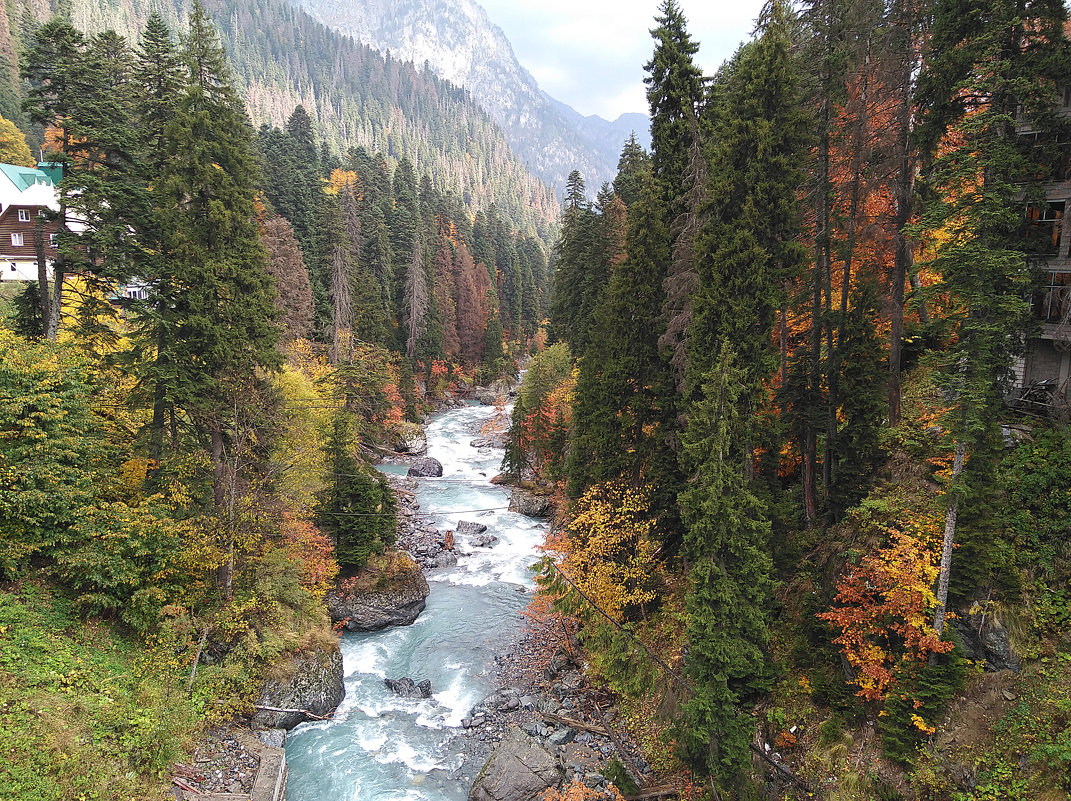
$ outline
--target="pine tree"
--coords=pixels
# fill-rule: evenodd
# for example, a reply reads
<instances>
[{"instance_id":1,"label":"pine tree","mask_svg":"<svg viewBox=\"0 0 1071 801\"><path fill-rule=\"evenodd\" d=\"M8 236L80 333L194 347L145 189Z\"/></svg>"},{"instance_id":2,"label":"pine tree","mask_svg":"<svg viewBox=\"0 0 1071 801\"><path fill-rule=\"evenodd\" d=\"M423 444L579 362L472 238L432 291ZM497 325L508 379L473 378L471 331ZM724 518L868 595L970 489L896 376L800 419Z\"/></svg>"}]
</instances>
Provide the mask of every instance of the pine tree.
<instances>
[{"instance_id":1,"label":"pine tree","mask_svg":"<svg viewBox=\"0 0 1071 801\"><path fill-rule=\"evenodd\" d=\"M643 175L650 170L650 155L639 145L634 131L622 148L617 167L617 174L613 182L613 192L626 206L630 206L641 197Z\"/></svg>"},{"instance_id":2,"label":"pine tree","mask_svg":"<svg viewBox=\"0 0 1071 801\"><path fill-rule=\"evenodd\" d=\"M554 249L556 263L552 291L553 301L550 317L555 337L568 342L575 355L582 355L589 342L593 316L608 275L608 266L600 259L598 217L585 196L585 184L579 172L574 170L569 177L562 214L560 235Z\"/></svg>"},{"instance_id":3,"label":"pine tree","mask_svg":"<svg viewBox=\"0 0 1071 801\"><path fill-rule=\"evenodd\" d=\"M682 756L697 769L728 781L749 766L748 751L755 723L746 712L755 694L764 688L769 671L764 654L768 640L767 613L773 589L769 548L770 524L764 503L753 493L748 475L750 454L739 446L749 435L741 411L741 397L749 391L747 371L739 366L731 345L721 342L715 363L701 381L702 399L694 405L684 437L682 459L688 479L687 487L680 495L680 508L686 526L685 551L692 566L687 601L688 674L694 684L694 695L684 704L681 728Z\"/></svg>"}]
</instances>

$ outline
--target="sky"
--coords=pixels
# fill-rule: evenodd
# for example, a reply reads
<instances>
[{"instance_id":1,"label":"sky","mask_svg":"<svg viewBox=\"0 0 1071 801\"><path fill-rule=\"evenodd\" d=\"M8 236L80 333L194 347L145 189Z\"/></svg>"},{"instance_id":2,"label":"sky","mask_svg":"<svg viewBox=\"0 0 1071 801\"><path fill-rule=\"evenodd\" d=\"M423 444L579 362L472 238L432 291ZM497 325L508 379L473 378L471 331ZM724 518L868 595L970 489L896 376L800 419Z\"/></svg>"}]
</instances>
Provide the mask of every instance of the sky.
<instances>
[{"instance_id":1,"label":"sky","mask_svg":"<svg viewBox=\"0 0 1071 801\"><path fill-rule=\"evenodd\" d=\"M544 91L586 115L597 114L611 121L624 112L647 112L643 67L654 51L650 32L660 4L659 0L478 0L494 23L503 29L521 64L530 71ZM740 42L749 38L764 0L677 0L688 22L688 31L700 46L696 59L705 74L713 74L725 59L731 56Z\"/></svg>"}]
</instances>

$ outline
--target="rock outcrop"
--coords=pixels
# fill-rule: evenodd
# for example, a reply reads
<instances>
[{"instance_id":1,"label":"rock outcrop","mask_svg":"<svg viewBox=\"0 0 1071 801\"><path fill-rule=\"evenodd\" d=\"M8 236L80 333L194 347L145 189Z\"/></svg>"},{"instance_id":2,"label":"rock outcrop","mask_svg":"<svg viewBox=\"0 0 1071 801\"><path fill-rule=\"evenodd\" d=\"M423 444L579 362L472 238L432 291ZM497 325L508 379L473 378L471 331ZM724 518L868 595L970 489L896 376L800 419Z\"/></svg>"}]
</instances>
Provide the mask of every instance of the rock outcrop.
<instances>
[{"instance_id":1,"label":"rock outcrop","mask_svg":"<svg viewBox=\"0 0 1071 801\"><path fill-rule=\"evenodd\" d=\"M342 624L347 630L357 632L374 631L393 626L403 626L413 623L425 607L425 600L430 590L419 565L406 555L399 554L395 561L401 561L402 567L387 575L380 576L370 585L359 576L355 582L345 582L329 592L325 599L332 622Z\"/></svg>"},{"instance_id":2,"label":"rock outcrop","mask_svg":"<svg viewBox=\"0 0 1071 801\"><path fill-rule=\"evenodd\" d=\"M421 456L427 453L427 444L426 435L422 427L416 423L406 422L401 424L394 437L394 445L397 452Z\"/></svg>"},{"instance_id":3,"label":"rock outcrop","mask_svg":"<svg viewBox=\"0 0 1071 801\"><path fill-rule=\"evenodd\" d=\"M546 788L559 788L564 777L556 758L534 739L517 727L513 727L505 739L499 743L477 776L469 795L469 801L518 801L522 799L536 799Z\"/></svg>"},{"instance_id":4,"label":"rock outcrop","mask_svg":"<svg viewBox=\"0 0 1071 801\"><path fill-rule=\"evenodd\" d=\"M443 466L437 459L430 457L424 457L414 460L408 470L407 477L441 477L443 474Z\"/></svg>"},{"instance_id":5,"label":"rock outcrop","mask_svg":"<svg viewBox=\"0 0 1071 801\"><path fill-rule=\"evenodd\" d=\"M537 495L527 489L515 488L511 492L509 510L531 517L545 518L552 516L552 506L548 497Z\"/></svg>"},{"instance_id":6,"label":"rock outcrop","mask_svg":"<svg viewBox=\"0 0 1071 801\"><path fill-rule=\"evenodd\" d=\"M983 618L978 614L972 614L950 622L960 636L965 653L970 659L984 663L984 669L988 672L1008 670L1019 672L1021 668L1019 657L1012 646L1007 629L998 621Z\"/></svg>"},{"instance_id":7,"label":"rock outcrop","mask_svg":"<svg viewBox=\"0 0 1071 801\"><path fill-rule=\"evenodd\" d=\"M332 650L312 650L300 653L292 658L291 663L286 666L291 673L289 679L270 679L264 687L257 705L271 709L258 709L251 722L257 728L290 730L300 723L329 715L344 698L343 663L337 644Z\"/></svg>"}]
</instances>

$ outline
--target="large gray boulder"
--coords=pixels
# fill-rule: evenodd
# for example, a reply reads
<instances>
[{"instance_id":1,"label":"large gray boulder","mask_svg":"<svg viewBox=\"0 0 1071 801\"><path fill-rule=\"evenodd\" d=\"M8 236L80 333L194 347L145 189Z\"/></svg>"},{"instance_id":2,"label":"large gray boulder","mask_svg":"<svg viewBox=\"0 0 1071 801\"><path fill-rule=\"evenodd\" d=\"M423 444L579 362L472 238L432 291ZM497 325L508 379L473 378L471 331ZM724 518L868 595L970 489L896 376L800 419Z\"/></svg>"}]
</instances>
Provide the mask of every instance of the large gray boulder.
<instances>
[{"instance_id":1,"label":"large gray boulder","mask_svg":"<svg viewBox=\"0 0 1071 801\"><path fill-rule=\"evenodd\" d=\"M258 709L252 719L253 726L258 728L290 730L300 723L329 715L343 699L344 693L342 657L337 644L330 650L309 650L293 656L288 664L284 665L288 678L273 679L266 682L257 705ZM270 711L262 707L269 707L278 711Z\"/></svg>"},{"instance_id":2,"label":"large gray boulder","mask_svg":"<svg viewBox=\"0 0 1071 801\"><path fill-rule=\"evenodd\" d=\"M441 477L443 474L443 466L438 460L431 457L422 457L414 461L409 468L407 474L408 477Z\"/></svg>"},{"instance_id":3,"label":"large gray boulder","mask_svg":"<svg viewBox=\"0 0 1071 801\"><path fill-rule=\"evenodd\" d=\"M473 536L481 534L487 531L487 525L471 521L459 520L455 529L455 533L460 536Z\"/></svg>"},{"instance_id":4,"label":"large gray boulder","mask_svg":"<svg viewBox=\"0 0 1071 801\"><path fill-rule=\"evenodd\" d=\"M537 495L528 490L520 488L512 488L508 510L532 517L544 518L552 516L552 508L549 497Z\"/></svg>"},{"instance_id":5,"label":"large gray boulder","mask_svg":"<svg viewBox=\"0 0 1071 801\"><path fill-rule=\"evenodd\" d=\"M407 556L401 555L397 557L403 567L388 576L379 577L374 581L363 581L360 575L353 582L344 582L327 593L325 600L332 622L342 624L347 630L356 632L377 631L388 627L409 625L414 622L425 607L430 588L419 565Z\"/></svg>"},{"instance_id":6,"label":"large gray boulder","mask_svg":"<svg viewBox=\"0 0 1071 801\"><path fill-rule=\"evenodd\" d=\"M513 727L505 739L499 743L477 776L469 795L469 801L525 801L538 798L545 789L561 787L563 775L557 760L537 741L517 727Z\"/></svg>"}]
</instances>

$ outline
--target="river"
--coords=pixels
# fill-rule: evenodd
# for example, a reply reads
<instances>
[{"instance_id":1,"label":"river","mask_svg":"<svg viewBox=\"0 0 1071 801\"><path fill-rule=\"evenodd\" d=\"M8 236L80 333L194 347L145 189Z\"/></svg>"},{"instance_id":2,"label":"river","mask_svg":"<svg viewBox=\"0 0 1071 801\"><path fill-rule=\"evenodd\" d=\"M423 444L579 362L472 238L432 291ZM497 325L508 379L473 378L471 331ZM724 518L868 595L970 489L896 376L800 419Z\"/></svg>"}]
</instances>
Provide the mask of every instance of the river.
<instances>
[{"instance_id":1,"label":"river","mask_svg":"<svg viewBox=\"0 0 1071 801\"><path fill-rule=\"evenodd\" d=\"M500 469L502 450L477 450L469 445L480 425L496 413L494 407L466 406L437 414L427 426L428 454L444 464L443 479L421 479L418 497L422 513L430 513L439 530L454 529L459 519L484 523L500 541L491 549L472 549L464 537L458 537L457 548L472 555L462 556L457 566L427 573L431 590L425 610L412 626L365 634L345 634L342 639L346 695L332 721L303 724L290 732L285 749L290 767L287 801L463 801L480 766L460 722L474 705L494 691L494 655L517 633L532 581L529 566L537 559L536 546L542 542L545 527L538 521L506 511L510 492L489 482ZM426 700L404 700L387 690L382 679L404 677L432 682L433 696Z\"/></svg>"}]
</instances>

